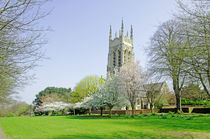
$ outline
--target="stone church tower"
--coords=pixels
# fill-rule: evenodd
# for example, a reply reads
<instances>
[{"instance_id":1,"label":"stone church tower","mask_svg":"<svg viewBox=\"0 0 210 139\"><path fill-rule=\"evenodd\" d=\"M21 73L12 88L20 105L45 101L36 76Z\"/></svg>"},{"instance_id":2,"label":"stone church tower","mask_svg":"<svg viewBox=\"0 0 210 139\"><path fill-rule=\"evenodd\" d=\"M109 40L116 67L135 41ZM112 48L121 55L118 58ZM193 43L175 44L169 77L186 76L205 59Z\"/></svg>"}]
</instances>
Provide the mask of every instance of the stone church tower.
<instances>
[{"instance_id":1,"label":"stone church tower","mask_svg":"<svg viewBox=\"0 0 210 139\"><path fill-rule=\"evenodd\" d=\"M134 57L133 40L133 29L131 25L130 36L129 38L128 33L128 31L126 35L124 35L124 25L122 20L121 30L119 32L119 36L117 36L117 32L116 31L115 36L116 37L112 38L112 30L110 25L109 42L109 48L108 59L107 72L107 76L110 76L116 73L117 72L119 72L121 67L125 64L129 62L134 62Z\"/></svg>"}]
</instances>

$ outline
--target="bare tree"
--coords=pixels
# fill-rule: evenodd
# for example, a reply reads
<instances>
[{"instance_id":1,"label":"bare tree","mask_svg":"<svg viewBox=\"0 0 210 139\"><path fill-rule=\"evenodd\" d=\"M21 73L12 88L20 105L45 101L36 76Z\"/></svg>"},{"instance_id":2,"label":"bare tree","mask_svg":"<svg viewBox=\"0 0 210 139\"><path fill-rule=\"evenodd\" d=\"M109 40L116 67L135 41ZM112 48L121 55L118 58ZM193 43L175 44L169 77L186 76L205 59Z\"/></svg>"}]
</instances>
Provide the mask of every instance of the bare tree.
<instances>
[{"instance_id":1,"label":"bare tree","mask_svg":"<svg viewBox=\"0 0 210 139\"><path fill-rule=\"evenodd\" d=\"M149 49L150 60L149 65L150 63L150 70L155 76L164 77L168 77L172 80L173 84L173 89L175 93L176 99L177 111L180 110L181 112L181 90L183 86L186 81L187 75L184 71L187 67L186 66L183 62L186 58L185 49L187 46L185 38L184 38L179 35L182 31L182 26L174 20L170 20L162 24L151 39L151 45Z\"/></svg>"},{"instance_id":2,"label":"bare tree","mask_svg":"<svg viewBox=\"0 0 210 139\"><path fill-rule=\"evenodd\" d=\"M184 71L186 72L194 79L199 81L207 95L210 97L210 91L209 93L210 87L210 7L210 1L207 0L193 1L189 5L183 4L185 3L180 0L178 0L178 3L181 14L180 14L176 16L178 20L182 25L183 26L183 30L179 35L183 37L183 38L187 38L187 42L188 46L185 50L186 51L186 55L188 58L183 61L187 66L188 68Z\"/></svg>"},{"instance_id":3,"label":"bare tree","mask_svg":"<svg viewBox=\"0 0 210 139\"><path fill-rule=\"evenodd\" d=\"M122 67L119 74L121 82L120 87L122 92L125 96L126 98L130 103L132 110L132 115L134 115L135 111L136 103L138 99L144 95L144 92L143 85L145 82L146 74L139 65L139 62L135 63L129 63L123 66Z\"/></svg>"},{"instance_id":4,"label":"bare tree","mask_svg":"<svg viewBox=\"0 0 210 139\"><path fill-rule=\"evenodd\" d=\"M46 43L43 38L44 34L43 33L47 30L38 26L39 20L49 14L42 10L42 6L49 0L42 0L44 1L36 0L1 0L0 9L0 85L0 98L3 99L12 93L13 93L14 88L18 86L27 79L26 73L30 70L36 65L37 61L43 58L42 44Z\"/></svg>"}]
</instances>

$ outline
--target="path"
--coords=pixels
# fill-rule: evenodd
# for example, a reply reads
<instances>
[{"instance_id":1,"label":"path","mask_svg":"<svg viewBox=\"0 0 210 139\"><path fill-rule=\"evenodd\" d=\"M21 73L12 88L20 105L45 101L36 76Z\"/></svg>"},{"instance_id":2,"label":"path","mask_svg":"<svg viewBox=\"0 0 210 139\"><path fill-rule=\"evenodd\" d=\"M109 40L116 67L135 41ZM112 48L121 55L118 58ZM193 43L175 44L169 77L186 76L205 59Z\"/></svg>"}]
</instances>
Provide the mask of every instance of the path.
<instances>
[{"instance_id":1,"label":"path","mask_svg":"<svg viewBox=\"0 0 210 139\"><path fill-rule=\"evenodd\" d=\"M7 139L2 130L0 126L0 139Z\"/></svg>"}]
</instances>

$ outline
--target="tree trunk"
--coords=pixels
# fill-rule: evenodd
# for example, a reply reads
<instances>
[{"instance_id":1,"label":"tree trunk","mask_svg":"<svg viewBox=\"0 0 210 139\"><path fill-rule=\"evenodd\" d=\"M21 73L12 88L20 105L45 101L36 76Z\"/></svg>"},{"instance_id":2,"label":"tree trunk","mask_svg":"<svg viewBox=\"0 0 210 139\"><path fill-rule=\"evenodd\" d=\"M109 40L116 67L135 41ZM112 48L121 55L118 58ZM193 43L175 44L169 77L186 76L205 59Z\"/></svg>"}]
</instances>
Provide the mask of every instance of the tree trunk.
<instances>
[{"instance_id":1,"label":"tree trunk","mask_svg":"<svg viewBox=\"0 0 210 139\"><path fill-rule=\"evenodd\" d=\"M176 109L177 107L176 112L179 113L177 112L182 112L181 105L181 96L178 94L176 94Z\"/></svg>"},{"instance_id":2,"label":"tree trunk","mask_svg":"<svg viewBox=\"0 0 210 139\"><path fill-rule=\"evenodd\" d=\"M74 111L74 116L76 113L75 112L75 108Z\"/></svg>"},{"instance_id":3,"label":"tree trunk","mask_svg":"<svg viewBox=\"0 0 210 139\"><path fill-rule=\"evenodd\" d=\"M153 112L153 105L154 104L150 103L150 108L152 114Z\"/></svg>"},{"instance_id":4,"label":"tree trunk","mask_svg":"<svg viewBox=\"0 0 210 139\"><path fill-rule=\"evenodd\" d=\"M109 113L110 119L112 115L112 109L110 107Z\"/></svg>"},{"instance_id":5,"label":"tree trunk","mask_svg":"<svg viewBox=\"0 0 210 139\"><path fill-rule=\"evenodd\" d=\"M91 107L89 107L89 115L91 115Z\"/></svg>"},{"instance_id":6,"label":"tree trunk","mask_svg":"<svg viewBox=\"0 0 210 139\"><path fill-rule=\"evenodd\" d=\"M103 116L103 107L101 107L100 110L101 110L100 115Z\"/></svg>"},{"instance_id":7,"label":"tree trunk","mask_svg":"<svg viewBox=\"0 0 210 139\"><path fill-rule=\"evenodd\" d=\"M132 109L132 117L134 117L135 111L135 105L133 104L131 105Z\"/></svg>"}]
</instances>

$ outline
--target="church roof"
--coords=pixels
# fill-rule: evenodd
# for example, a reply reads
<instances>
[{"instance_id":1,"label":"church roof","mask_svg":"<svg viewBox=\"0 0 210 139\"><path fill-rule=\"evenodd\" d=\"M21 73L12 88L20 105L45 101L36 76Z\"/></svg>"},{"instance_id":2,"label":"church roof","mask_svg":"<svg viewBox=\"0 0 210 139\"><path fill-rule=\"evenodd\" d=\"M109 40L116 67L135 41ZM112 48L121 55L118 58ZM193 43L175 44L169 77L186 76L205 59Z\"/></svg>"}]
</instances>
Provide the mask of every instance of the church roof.
<instances>
[{"instance_id":1,"label":"church roof","mask_svg":"<svg viewBox=\"0 0 210 139\"><path fill-rule=\"evenodd\" d=\"M144 89L147 91L161 91L161 89L164 83L167 83L165 82L160 82L162 83L157 83L147 84L143 85Z\"/></svg>"}]
</instances>

